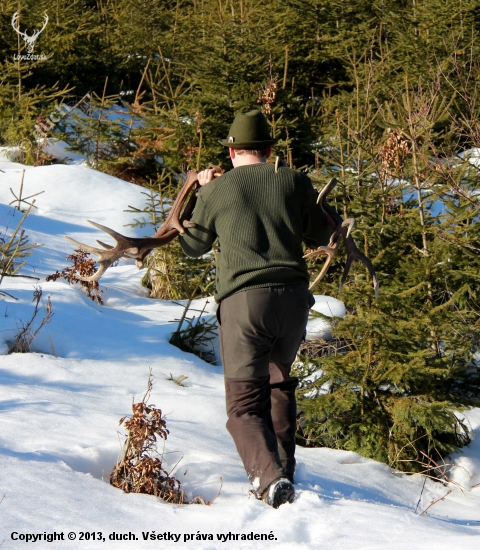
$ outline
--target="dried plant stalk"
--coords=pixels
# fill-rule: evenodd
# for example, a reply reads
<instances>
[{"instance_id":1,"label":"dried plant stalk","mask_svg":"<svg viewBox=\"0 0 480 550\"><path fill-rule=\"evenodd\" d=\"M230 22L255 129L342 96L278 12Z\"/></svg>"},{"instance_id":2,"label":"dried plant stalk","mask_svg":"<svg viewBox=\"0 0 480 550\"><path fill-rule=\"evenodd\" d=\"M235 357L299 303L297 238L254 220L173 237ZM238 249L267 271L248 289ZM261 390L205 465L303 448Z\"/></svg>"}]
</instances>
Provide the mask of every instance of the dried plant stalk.
<instances>
[{"instance_id":1,"label":"dried plant stalk","mask_svg":"<svg viewBox=\"0 0 480 550\"><path fill-rule=\"evenodd\" d=\"M53 308L50 300L50 296L47 297L47 300L44 306L45 315L35 330L33 328L34 322L39 311L41 299L43 294L41 287L36 287L33 294L34 310L31 318L25 325L20 321L23 325L16 337L7 354L18 353L29 353L33 341L38 333L44 325L50 322L53 315Z\"/></svg>"}]
</instances>

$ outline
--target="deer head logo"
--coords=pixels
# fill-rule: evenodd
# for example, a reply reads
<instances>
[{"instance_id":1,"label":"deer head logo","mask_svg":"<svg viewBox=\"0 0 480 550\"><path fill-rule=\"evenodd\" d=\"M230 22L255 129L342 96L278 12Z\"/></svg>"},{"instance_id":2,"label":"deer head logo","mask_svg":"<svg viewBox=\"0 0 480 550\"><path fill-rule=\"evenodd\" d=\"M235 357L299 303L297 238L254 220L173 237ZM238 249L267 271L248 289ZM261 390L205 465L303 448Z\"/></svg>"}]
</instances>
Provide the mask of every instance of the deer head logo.
<instances>
[{"instance_id":1,"label":"deer head logo","mask_svg":"<svg viewBox=\"0 0 480 550\"><path fill-rule=\"evenodd\" d=\"M32 36L30 36L25 32L21 32L18 27L19 17L19 13L15 12L12 18L11 23L13 28L23 39L27 47L27 51L29 54L33 53L36 41L38 37L43 31L46 27L49 20L48 16L45 12L44 19L44 23L41 29L34 32Z\"/></svg>"}]
</instances>

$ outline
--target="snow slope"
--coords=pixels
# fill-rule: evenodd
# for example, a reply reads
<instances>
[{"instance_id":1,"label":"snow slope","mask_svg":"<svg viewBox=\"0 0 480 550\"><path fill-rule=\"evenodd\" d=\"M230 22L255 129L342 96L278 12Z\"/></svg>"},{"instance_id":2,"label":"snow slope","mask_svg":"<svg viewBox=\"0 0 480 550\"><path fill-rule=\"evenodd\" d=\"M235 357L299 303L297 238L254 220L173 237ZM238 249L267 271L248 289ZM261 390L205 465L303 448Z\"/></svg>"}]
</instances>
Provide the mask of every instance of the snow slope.
<instances>
[{"instance_id":1,"label":"snow slope","mask_svg":"<svg viewBox=\"0 0 480 550\"><path fill-rule=\"evenodd\" d=\"M41 279L6 278L0 288L19 299L4 297L0 302L0 344L4 354L17 331L31 317L33 288L39 284L55 309L52 321L41 330L33 344L37 353L0 355L0 500L0 538L3 548L23 547L26 535L63 533L63 541L36 540L36 548L167 548L173 546L198 549L275 547L280 548L430 549L477 548L480 540L480 479L480 437L453 458L458 465L452 476L464 487L463 491L427 480L422 493L423 477L402 475L385 466L352 453L325 449L298 449L297 500L276 510L248 497L248 481L225 426L224 394L221 367L212 366L167 344L175 321L183 313L181 304L150 300L140 284L141 274L130 261L109 269L103 280L105 307L98 306L66 282L45 283L45 276L66 265L65 257L73 248L62 236L66 234L91 245L102 235L84 220L92 219L129 235L147 233L122 227L132 219L123 209L144 204L140 188L79 165L25 168L24 197L44 190L24 225L31 240L42 244L28 261L23 273ZM170 434L162 450L164 461L182 482L189 497L200 494L210 501L222 485L221 493L211 506L173 506L151 496L126 494L108 485L108 476L120 452L119 419L131 412L132 399L141 399L151 367L155 381L151 399L166 415ZM15 226L20 216L8 205L19 188L22 166L0 160L0 233ZM334 309L334 316L342 315L341 303L319 296L316 307ZM467 414L474 432L480 432L480 409ZM422 516L417 513L452 489L451 493ZM171 381L181 375L187 376L184 388ZM263 534L274 540L254 540ZM121 535L134 540L110 540ZM86 532L90 540L78 540Z\"/></svg>"}]
</instances>

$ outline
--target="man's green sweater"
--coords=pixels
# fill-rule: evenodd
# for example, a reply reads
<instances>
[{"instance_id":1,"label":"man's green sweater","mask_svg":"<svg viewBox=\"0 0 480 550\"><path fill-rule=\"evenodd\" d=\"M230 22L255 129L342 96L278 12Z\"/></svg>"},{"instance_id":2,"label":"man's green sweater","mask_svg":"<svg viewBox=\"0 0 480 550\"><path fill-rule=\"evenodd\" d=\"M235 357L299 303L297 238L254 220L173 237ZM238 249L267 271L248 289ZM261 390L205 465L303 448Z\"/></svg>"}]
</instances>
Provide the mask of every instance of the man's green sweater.
<instances>
[{"instance_id":1,"label":"man's green sweater","mask_svg":"<svg viewBox=\"0 0 480 550\"><path fill-rule=\"evenodd\" d=\"M220 238L216 271L216 287L215 298L217 302L230 295L247 289L288 284L308 284L309 276L303 254L302 240L310 248L327 244L331 233L324 214L316 202L317 195L309 178L304 174L288 168L279 168L276 174L273 164L262 163L237 167L204 186L200 189L192 220L197 226L189 230L179 239L184 252L191 257L199 257L210 250L216 238Z\"/></svg>"}]
</instances>

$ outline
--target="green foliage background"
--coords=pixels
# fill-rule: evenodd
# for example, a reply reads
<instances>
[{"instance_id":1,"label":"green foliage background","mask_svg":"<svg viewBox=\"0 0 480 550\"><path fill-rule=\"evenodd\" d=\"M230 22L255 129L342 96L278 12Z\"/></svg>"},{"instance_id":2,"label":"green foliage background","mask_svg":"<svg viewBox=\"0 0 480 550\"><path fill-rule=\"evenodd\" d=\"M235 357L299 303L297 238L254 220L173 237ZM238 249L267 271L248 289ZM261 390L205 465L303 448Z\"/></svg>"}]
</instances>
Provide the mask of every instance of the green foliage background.
<instances>
[{"instance_id":1,"label":"green foliage background","mask_svg":"<svg viewBox=\"0 0 480 550\"><path fill-rule=\"evenodd\" d=\"M219 144L236 113L258 107L265 108L274 136L280 138L275 153L284 156L292 167L306 170L319 188L333 175L340 181L330 201L344 217L356 217L355 239L377 269L382 292L376 302L364 266L355 264L341 294L337 287L345 262L339 253L318 291L344 300L350 313L336 324L335 336L345 342L347 351L321 360L304 360L296 366L302 382L299 393L301 443L354 450L405 471L437 471L433 463L455 448L468 443L468 430L458 411L479 403L479 375L475 358L479 343L479 167L474 151L480 146L479 57L480 0L464 0L454 3L444 0L195 0L5 0L0 2L0 145L14 145L32 137L38 117L47 117L60 102L72 105L89 92L83 107L48 131L87 156L91 166L146 187L152 200L144 211L156 224L155 196L174 197L185 170L216 164L229 168L226 152ZM149 285L158 277L159 295L179 286L175 281L192 280L184 295L210 290L212 273L199 285L207 264L182 261L174 245L170 255L150 259ZM35 53L46 53L45 61L15 61L14 56L25 52L25 44L10 26L13 12L20 11L20 27L32 33L47 11L50 22L35 44ZM55 161L42 154L42 146L33 140L33 150L24 154L23 162L40 164ZM310 265L315 273L321 262ZM265 92L274 92L266 102Z\"/></svg>"}]
</instances>

